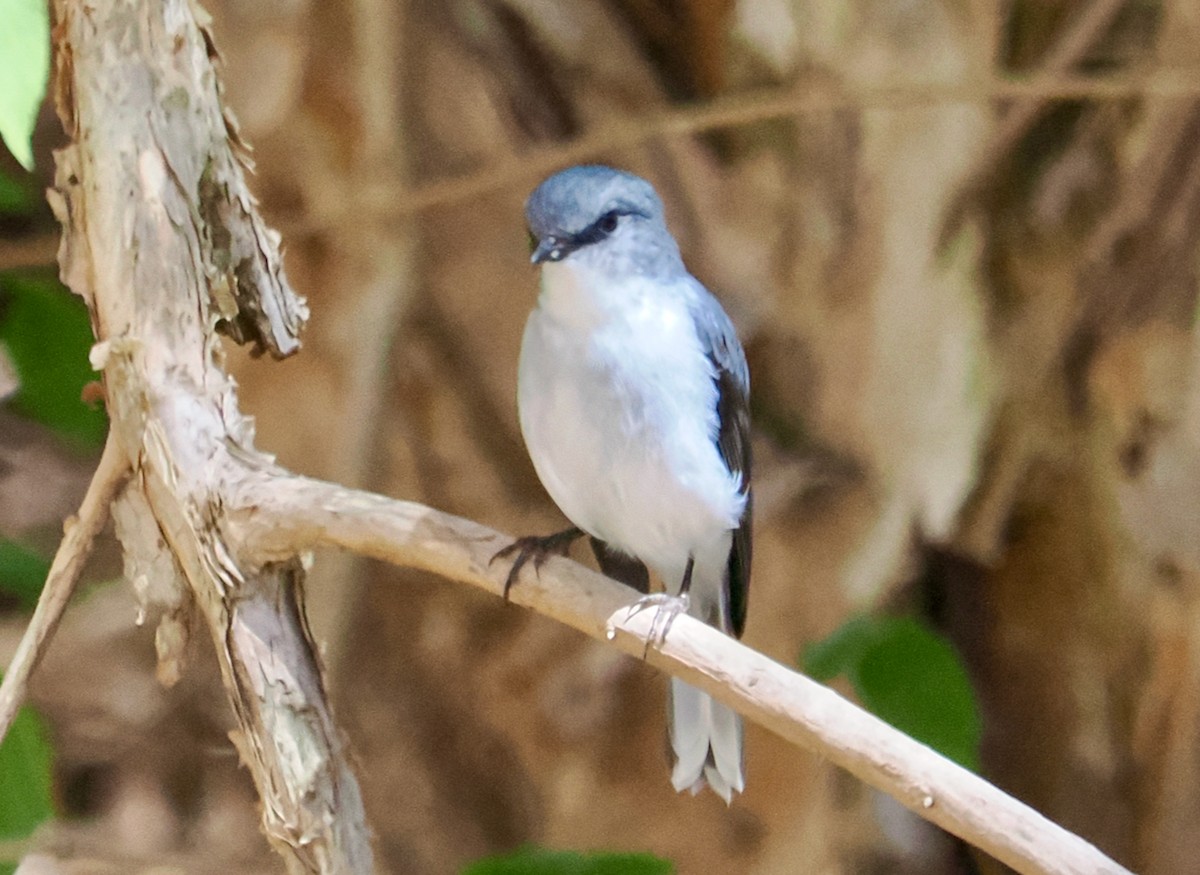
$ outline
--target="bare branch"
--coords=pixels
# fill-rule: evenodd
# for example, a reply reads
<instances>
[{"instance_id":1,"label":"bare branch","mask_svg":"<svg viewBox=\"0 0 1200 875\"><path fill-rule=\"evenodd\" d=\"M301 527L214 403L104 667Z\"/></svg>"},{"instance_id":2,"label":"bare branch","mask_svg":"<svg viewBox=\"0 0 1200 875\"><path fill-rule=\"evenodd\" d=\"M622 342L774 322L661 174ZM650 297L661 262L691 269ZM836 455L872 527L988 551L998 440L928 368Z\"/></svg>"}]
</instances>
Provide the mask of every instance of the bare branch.
<instances>
[{"instance_id":1,"label":"bare branch","mask_svg":"<svg viewBox=\"0 0 1200 875\"><path fill-rule=\"evenodd\" d=\"M1072 69L1107 29L1125 4L1125 0L1096 0L1082 6L1076 17L1060 36L1041 61L1039 73L1043 79L1053 81L1054 77L1063 76ZM973 180L982 180L994 173L996 165L1029 130L1046 109L1048 102L1045 95L1035 93L1020 100L1006 113L996 133L989 143L987 152L973 174Z\"/></svg>"},{"instance_id":2,"label":"bare branch","mask_svg":"<svg viewBox=\"0 0 1200 875\"><path fill-rule=\"evenodd\" d=\"M59 237L48 234L34 237L18 238L14 240L7 240L0 243L0 271L5 271L48 266L53 264Z\"/></svg>"},{"instance_id":3,"label":"bare branch","mask_svg":"<svg viewBox=\"0 0 1200 875\"><path fill-rule=\"evenodd\" d=\"M662 649L649 651L648 662L697 686L789 741L826 757L930 821L959 836L1022 873L1033 875L1091 875L1128 872L1087 842L1053 823L1036 811L845 700L835 692L691 618L680 615ZM279 559L318 545L340 547L406 567L420 568L500 595L507 567L490 567L491 556L510 539L481 525L415 503L393 500L309 479L264 473L257 482L246 481L240 494L230 496L229 525L244 545L263 556ZM552 557L536 577L527 574L512 592L512 600L600 640L608 641L630 656L641 657L652 620L651 611L628 617L626 609L639 594L573 562Z\"/></svg>"},{"instance_id":4,"label":"bare branch","mask_svg":"<svg viewBox=\"0 0 1200 875\"><path fill-rule=\"evenodd\" d=\"M55 52L57 105L73 144L59 151L51 204L64 229L59 263L64 281L89 304L97 334L92 363L103 370L112 435L127 452L136 475L121 501L119 535L125 540L127 568L144 601L166 609L157 628L161 677L171 681L180 671L182 644L194 616L207 626L238 727L234 739L260 793L263 830L292 873L366 873L373 870L372 855L362 802L326 697L323 678L300 603L303 568L293 556L277 563L254 562L224 530L224 485L268 463L253 447L253 426L238 410L235 384L224 371L220 331L281 357L295 350L307 310L283 277L276 235L263 224L247 187L233 122L224 110L202 9L188 0L98 0L87 4L56 2Z\"/></svg>"},{"instance_id":5,"label":"bare branch","mask_svg":"<svg viewBox=\"0 0 1200 875\"><path fill-rule=\"evenodd\" d=\"M26 696L29 677L40 661L47 644L57 628L96 537L107 522L111 503L126 481L129 471L129 462L111 435L106 444L96 471L81 504L78 515L66 521L64 537L54 558L35 610L0 684L0 740L5 736Z\"/></svg>"},{"instance_id":6,"label":"bare branch","mask_svg":"<svg viewBox=\"0 0 1200 875\"><path fill-rule=\"evenodd\" d=\"M1196 79L1169 73L1136 76L1083 77L1047 72L1021 79L1003 78L949 83L917 82L855 88L820 84L802 88L778 87L673 108L657 108L643 116L609 120L593 133L559 144L537 147L495 163L476 172L411 188L371 179L361 191L283 223L287 235L299 235L361 219L367 210L373 218L399 221L428 208L460 203L542 177L571 164L595 160L607 153L666 137L686 136L814 112L879 108L899 109L1012 100L1037 110L1052 102L1125 100L1137 98L1196 98L1200 93ZM1021 134L1028 123L1024 109L1005 126L1004 142ZM991 158L976 173L985 174ZM1095 24L1090 14L1085 24ZM353 204L353 216L346 208Z\"/></svg>"},{"instance_id":7,"label":"bare branch","mask_svg":"<svg viewBox=\"0 0 1200 875\"><path fill-rule=\"evenodd\" d=\"M64 280L89 303L98 338L94 359L104 370L113 440L103 472L128 459L135 474L121 501L120 527L131 577L155 576L153 603L165 608L158 646L168 680L179 672L177 639L188 628L179 615L200 616L209 632L239 729L234 738L262 798L264 830L293 873L369 872L372 862L362 802L329 707L301 601L303 570L297 556L317 545L336 546L500 592L505 568L488 565L506 539L496 531L425 507L292 476L254 449L251 424L239 412L234 384L223 370L220 330L281 356L295 349L306 310L282 277L275 236L260 222L235 152L236 131L221 105L209 36L191 0L56 0L55 54L59 111L75 143L60 152L52 204L65 229L60 259ZM689 680L782 736L828 757L924 816L1025 873L1125 873L1092 846L821 686L683 616L651 663ZM650 616L626 617L631 591L570 562L551 559L540 578L524 580L513 599L633 655L642 654ZM540 157L561 164L620 143L795 112L802 102L796 95L774 95L757 102L673 113L664 123L637 122ZM61 575L71 578L115 491L116 473L94 480L95 497L63 544ZM30 668L52 625L42 619L31 633ZM522 159L502 168L503 174L537 174L542 164ZM495 174L451 193L461 198L497 183Z\"/></svg>"}]
</instances>

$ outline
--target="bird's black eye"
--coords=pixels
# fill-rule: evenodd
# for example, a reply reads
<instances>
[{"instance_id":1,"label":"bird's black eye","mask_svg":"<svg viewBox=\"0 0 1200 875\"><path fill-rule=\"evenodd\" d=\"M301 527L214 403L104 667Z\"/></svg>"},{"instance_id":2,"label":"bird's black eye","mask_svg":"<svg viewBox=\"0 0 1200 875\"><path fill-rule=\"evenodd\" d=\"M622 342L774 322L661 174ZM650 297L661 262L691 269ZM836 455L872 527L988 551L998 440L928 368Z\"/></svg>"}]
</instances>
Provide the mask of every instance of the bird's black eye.
<instances>
[{"instance_id":1,"label":"bird's black eye","mask_svg":"<svg viewBox=\"0 0 1200 875\"><path fill-rule=\"evenodd\" d=\"M600 242L616 231L619 225L621 216L631 214L629 210L614 209L604 214L584 229L570 236L573 251Z\"/></svg>"}]
</instances>

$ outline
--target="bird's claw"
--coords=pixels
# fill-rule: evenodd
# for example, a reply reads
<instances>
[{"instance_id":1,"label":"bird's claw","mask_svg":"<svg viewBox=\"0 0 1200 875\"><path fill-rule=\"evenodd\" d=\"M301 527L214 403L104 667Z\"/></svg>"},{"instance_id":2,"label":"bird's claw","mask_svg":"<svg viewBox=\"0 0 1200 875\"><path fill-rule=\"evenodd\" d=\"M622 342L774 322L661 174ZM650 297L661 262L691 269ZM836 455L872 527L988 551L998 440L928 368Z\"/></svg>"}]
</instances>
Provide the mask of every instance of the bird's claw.
<instances>
[{"instance_id":1,"label":"bird's claw","mask_svg":"<svg viewBox=\"0 0 1200 875\"><path fill-rule=\"evenodd\" d=\"M658 649L663 644L670 629L678 615L687 612L690 603L689 596L685 593L677 596L666 593L655 593L642 597L629 608L627 617L630 618L647 609L654 608L656 612L646 639L642 658L647 656L651 644Z\"/></svg>"},{"instance_id":2,"label":"bird's claw","mask_svg":"<svg viewBox=\"0 0 1200 875\"><path fill-rule=\"evenodd\" d=\"M511 588L517 581L521 570L527 562L532 559L535 570L540 569L550 555L565 556L571 544L584 534L581 529L572 528L547 536L526 536L517 539L494 554L489 562L489 566L497 560L517 554L503 586L503 598L508 601Z\"/></svg>"}]
</instances>

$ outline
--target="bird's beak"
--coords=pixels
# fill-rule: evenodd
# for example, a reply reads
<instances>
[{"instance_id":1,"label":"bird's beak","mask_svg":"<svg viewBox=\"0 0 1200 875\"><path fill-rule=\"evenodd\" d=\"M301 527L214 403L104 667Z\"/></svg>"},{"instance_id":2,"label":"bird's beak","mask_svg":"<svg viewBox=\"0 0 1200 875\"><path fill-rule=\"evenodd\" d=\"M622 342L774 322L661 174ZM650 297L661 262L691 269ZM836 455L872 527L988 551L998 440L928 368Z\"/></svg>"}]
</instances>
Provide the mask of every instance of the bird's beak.
<instances>
[{"instance_id":1,"label":"bird's beak","mask_svg":"<svg viewBox=\"0 0 1200 875\"><path fill-rule=\"evenodd\" d=\"M559 261L568 253L560 240L553 236L549 236L537 242L531 256L531 263L537 265L549 261Z\"/></svg>"}]
</instances>

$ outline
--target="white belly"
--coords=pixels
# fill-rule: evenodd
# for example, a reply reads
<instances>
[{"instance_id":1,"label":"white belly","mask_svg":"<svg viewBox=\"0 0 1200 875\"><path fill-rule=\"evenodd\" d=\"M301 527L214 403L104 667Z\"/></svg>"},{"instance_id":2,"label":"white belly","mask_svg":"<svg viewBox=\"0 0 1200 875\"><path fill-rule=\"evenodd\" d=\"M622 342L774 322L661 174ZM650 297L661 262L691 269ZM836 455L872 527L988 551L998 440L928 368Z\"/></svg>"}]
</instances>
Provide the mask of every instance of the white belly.
<instances>
[{"instance_id":1,"label":"white belly","mask_svg":"<svg viewBox=\"0 0 1200 875\"><path fill-rule=\"evenodd\" d=\"M617 315L593 313L593 318L559 318L552 307L535 308L526 326L521 355L518 396L522 431L539 477L564 514L583 530L642 560L664 575L681 570L689 555L710 552L737 526L745 502L736 476L730 474L715 447L717 390L711 368L696 336L684 302L634 294Z\"/></svg>"}]
</instances>

